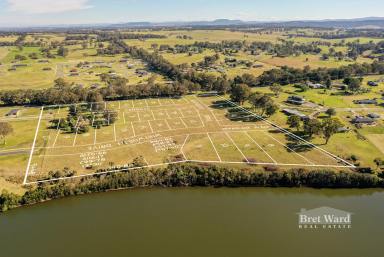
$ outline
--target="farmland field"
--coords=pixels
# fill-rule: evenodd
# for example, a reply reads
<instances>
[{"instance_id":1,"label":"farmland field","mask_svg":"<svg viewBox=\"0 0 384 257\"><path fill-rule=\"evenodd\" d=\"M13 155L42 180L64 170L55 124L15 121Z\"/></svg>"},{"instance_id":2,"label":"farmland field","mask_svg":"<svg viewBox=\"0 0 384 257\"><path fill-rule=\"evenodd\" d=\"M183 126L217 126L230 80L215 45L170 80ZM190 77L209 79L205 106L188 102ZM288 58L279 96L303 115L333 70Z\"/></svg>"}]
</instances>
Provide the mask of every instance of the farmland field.
<instances>
[{"instance_id":1,"label":"farmland field","mask_svg":"<svg viewBox=\"0 0 384 257\"><path fill-rule=\"evenodd\" d=\"M37 126L37 135L35 147L32 151L32 160L27 169L26 182L30 183L47 178L48 172L66 167L77 171L80 176L88 174L102 173L112 169L130 170L140 167L152 167L170 163L191 162L226 163L230 164L293 167L351 167L348 163L337 157L285 132L274 127L268 122L258 119L257 115L248 113L241 108L219 97L201 97L191 96L183 98L168 98L133 100L116 102L105 104L105 109L118 111L117 122L101 128L93 127L85 133L69 133L51 127L50 121L54 119L64 119L67 114L68 107L57 106L53 109L46 107L42 110L40 115L41 119ZM140 156L143 162L135 166L134 160ZM229 109L231 110L231 120L226 116ZM243 121L236 121L236 117L241 117ZM300 149L309 147L309 151Z\"/></svg>"}]
</instances>

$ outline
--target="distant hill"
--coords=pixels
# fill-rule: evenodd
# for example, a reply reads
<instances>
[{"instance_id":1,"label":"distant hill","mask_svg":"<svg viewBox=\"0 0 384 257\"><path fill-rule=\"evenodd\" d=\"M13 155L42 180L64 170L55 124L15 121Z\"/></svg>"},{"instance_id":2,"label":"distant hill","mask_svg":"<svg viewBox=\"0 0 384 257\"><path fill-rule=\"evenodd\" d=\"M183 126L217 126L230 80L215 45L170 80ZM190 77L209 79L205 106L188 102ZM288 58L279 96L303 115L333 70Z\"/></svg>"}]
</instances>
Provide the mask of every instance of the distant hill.
<instances>
[{"instance_id":1,"label":"distant hill","mask_svg":"<svg viewBox=\"0 0 384 257\"><path fill-rule=\"evenodd\" d=\"M245 27L249 26L268 27L309 27L332 28L344 28L348 29L357 28L377 28L384 29L384 18L380 17L366 17L368 18L346 19L322 20L309 20L287 21L248 21L225 19L219 19L211 21L170 22L161 22L157 23L145 22L134 22L109 25L105 25L108 27L201 27L223 27L228 26Z\"/></svg>"},{"instance_id":2,"label":"distant hill","mask_svg":"<svg viewBox=\"0 0 384 257\"><path fill-rule=\"evenodd\" d=\"M347 19L324 20L314 21L297 21L267 22L259 24L259 26L272 27L276 26L291 27L309 27L332 28L341 28L352 29L367 28L371 28L384 29L384 18L378 17L367 17L369 18Z\"/></svg>"},{"instance_id":3,"label":"distant hill","mask_svg":"<svg viewBox=\"0 0 384 257\"><path fill-rule=\"evenodd\" d=\"M287 27L332 28L359 29L384 29L384 17L365 17L367 18L345 19L313 20L282 21L247 21L227 19L218 19L211 21L181 21L159 22L130 22L114 24L88 24L66 25L65 24L57 25L34 26L32 27L0 28L3 31L9 30L32 31L36 29L42 30L47 30L71 28L118 28L141 28L164 27L205 27L209 28L220 27Z\"/></svg>"}]
</instances>

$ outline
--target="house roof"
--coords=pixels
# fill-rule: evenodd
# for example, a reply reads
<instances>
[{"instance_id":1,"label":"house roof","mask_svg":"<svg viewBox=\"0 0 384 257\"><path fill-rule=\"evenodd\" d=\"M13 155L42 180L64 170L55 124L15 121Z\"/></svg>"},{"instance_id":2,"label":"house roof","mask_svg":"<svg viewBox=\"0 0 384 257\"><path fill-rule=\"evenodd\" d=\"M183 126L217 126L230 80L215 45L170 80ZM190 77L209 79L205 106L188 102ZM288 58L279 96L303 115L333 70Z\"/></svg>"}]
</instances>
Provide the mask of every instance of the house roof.
<instances>
[{"instance_id":1,"label":"house roof","mask_svg":"<svg viewBox=\"0 0 384 257\"><path fill-rule=\"evenodd\" d=\"M354 123L371 123L375 122L372 118L366 117L356 117L351 121Z\"/></svg>"}]
</instances>

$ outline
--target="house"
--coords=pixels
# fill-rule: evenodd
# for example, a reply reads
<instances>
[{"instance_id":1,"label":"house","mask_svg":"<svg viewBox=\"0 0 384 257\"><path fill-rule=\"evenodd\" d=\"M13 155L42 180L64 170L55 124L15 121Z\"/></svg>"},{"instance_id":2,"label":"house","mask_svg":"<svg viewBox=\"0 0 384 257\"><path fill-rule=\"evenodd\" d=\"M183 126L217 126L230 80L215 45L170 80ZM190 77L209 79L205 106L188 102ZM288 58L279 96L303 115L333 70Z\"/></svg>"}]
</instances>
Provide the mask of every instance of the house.
<instances>
[{"instance_id":1,"label":"house","mask_svg":"<svg viewBox=\"0 0 384 257\"><path fill-rule=\"evenodd\" d=\"M375 123L375 120L369 117L366 117L358 116L351 120L353 121L350 121L354 124L362 124L371 125Z\"/></svg>"},{"instance_id":2,"label":"house","mask_svg":"<svg viewBox=\"0 0 384 257\"><path fill-rule=\"evenodd\" d=\"M314 83L308 82L307 84L309 88L316 89L320 89L327 88L323 85L318 83Z\"/></svg>"},{"instance_id":3,"label":"house","mask_svg":"<svg viewBox=\"0 0 384 257\"><path fill-rule=\"evenodd\" d=\"M354 100L353 102L356 104L377 104L377 100L375 99L364 99L362 100Z\"/></svg>"},{"instance_id":4,"label":"house","mask_svg":"<svg viewBox=\"0 0 384 257\"><path fill-rule=\"evenodd\" d=\"M380 117L380 115L375 113L369 113L367 116L370 118L375 119L379 119Z\"/></svg>"},{"instance_id":5,"label":"house","mask_svg":"<svg viewBox=\"0 0 384 257\"><path fill-rule=\"evenodd\" d=\"M304 114L296 110L292 109L283 109L282 112L287 115L289 116L293 116L294 115L299 117L303 120L308 119L308 118L309 117Z\"/></svg>"},{"instance_id":6,"label":"house","mask_svg":"<svg viewBox=\"0 0 384 257\"><path fill-rule=\"evenodd\" d=\"M378 86L378 83L377 83L373 81L369 81L368 80L367 85L372 86Z\"/></svg>"},{"instance_id":7,"label":"house","mask_svg":"<svg viewBox=\"0 0 384 257\"><path fill-rule=\"evenodd\" d=\"M351 130L347 127L339 127L337 130L338 133L345 133L350 131Z\"/></svg>"},{"instance_id":8,"label":"house","mask_svg":"<svg viewBox=\"0 0 384 257\"><path fill-rule=\"evenodd\" d=\"M38 63L49 63L49 60L43 59L39 60L38 59Z\"/></svg>"},{"instance_id":9,"label":"house","mask_svg":"<svg viewBox=\"0 0 384 257\"><path fill-rule=\"evenodd\" d=\"M18 109L13 109L9 111L6 115L6 116L11 117L18 117L20 113L20 110Z\"/></svg>"},{"instance_id":10,"label":"house","mask_svg":"<svg viewBox=\"0 0 384 257\"><path fill-rule=\"evenodd\" d=\"M301 105L305 103L305 99L303 97L299 96L290 96L287 98L287 102L293 104L297 105Z\"/></svg>"}]
</instances>

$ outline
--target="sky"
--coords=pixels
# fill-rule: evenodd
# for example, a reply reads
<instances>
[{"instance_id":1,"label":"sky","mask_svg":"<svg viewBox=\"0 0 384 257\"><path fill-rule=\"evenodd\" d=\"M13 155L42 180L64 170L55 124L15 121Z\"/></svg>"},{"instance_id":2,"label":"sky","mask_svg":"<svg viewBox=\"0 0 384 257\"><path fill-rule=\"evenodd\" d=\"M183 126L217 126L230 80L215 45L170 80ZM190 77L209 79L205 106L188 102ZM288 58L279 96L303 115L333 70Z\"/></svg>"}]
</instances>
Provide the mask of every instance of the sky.
<instances>
[{"instance_id":1,"label":"sky","mask_svg":"<svg viewBox=\"0 0 384 257\"><path fill-rule=\"evenodd\" d=\"M0 26L5 27L24 26L70 24L116 23L140 21L160 22L169 21L193 21L221 19L240 19L246 21L300 20L338 19L368 17L384 17L384 0L254 0L0 0Z\"/></svg>"}]
</instances>

